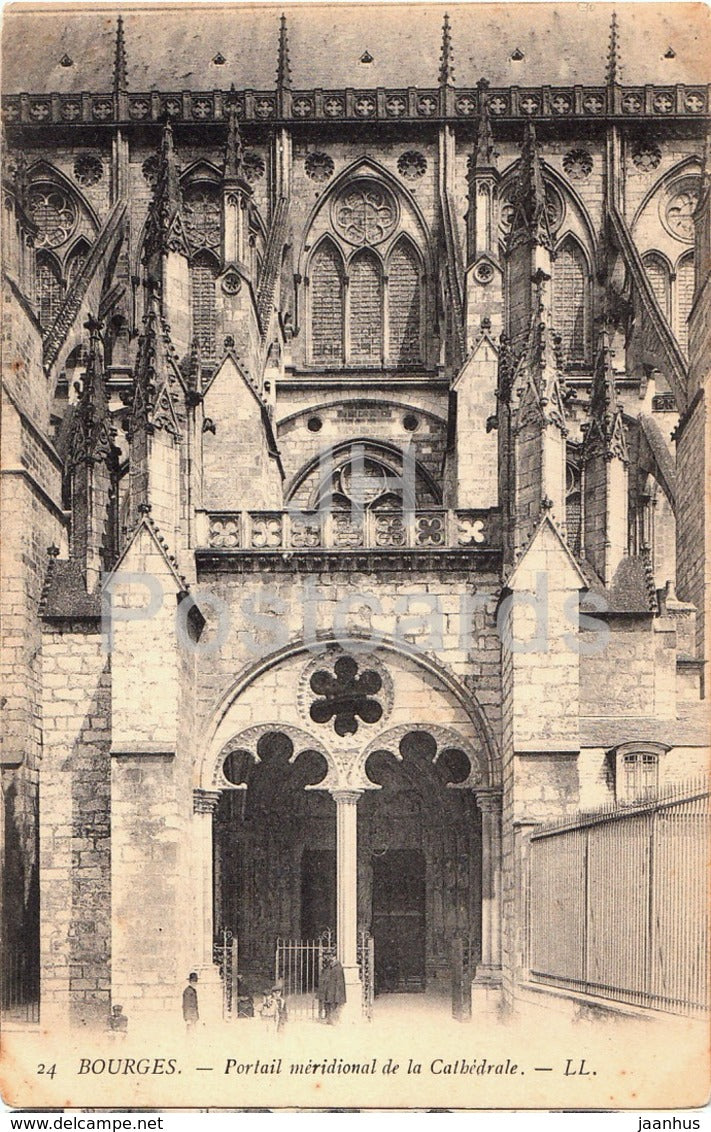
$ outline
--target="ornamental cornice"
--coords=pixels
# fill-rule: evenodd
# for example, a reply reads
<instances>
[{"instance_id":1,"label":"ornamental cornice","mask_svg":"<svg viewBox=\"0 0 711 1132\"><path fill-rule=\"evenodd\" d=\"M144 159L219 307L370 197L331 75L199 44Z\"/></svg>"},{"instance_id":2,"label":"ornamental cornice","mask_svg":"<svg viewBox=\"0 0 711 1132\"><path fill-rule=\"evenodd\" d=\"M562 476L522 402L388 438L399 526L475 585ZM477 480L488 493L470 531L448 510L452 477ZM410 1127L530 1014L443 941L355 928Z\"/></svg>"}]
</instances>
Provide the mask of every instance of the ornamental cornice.
<instances>
[{"instance_id":1,"label":"ornamental cornice","mask_svg":"<svg viewBox=\"0 0 711 1132\"><path fill-rule=\"evenodd\" d=\"M330 572L334 571L375 574L379 575L384 573L405 574L436 571L440 573L499 573L502 561L502 549L483 548L470 550L408 550L383 552L373 551L358 552L348 551L317 552L228 550L200 549L195 551L198 569L204 573L258 574L281 573L294 574Z\"/></svg>"}]
</instances>

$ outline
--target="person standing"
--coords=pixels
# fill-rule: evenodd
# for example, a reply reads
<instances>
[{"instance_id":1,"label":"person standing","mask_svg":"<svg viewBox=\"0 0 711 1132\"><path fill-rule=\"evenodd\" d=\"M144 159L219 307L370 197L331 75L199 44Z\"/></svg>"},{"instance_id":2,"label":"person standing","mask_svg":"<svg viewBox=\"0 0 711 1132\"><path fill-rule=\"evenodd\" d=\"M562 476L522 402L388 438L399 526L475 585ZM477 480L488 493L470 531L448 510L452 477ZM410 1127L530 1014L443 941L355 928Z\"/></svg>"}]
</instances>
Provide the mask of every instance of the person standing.
<instances>
[{"instance_id":1,"label":"person standing","mask_svg":"<svg viewBox=\"0 0 711 1132\"><path fill-rule=\"evenodd\" d=\"M318 995L320 1014L329 1025L337 1022L340 1009L346 1000L345 981L343 968L336 955L326 955L323 969L319 980Z\"/></svg>"},{"instance_id":2,"label":"person standing","mask_svg":"<svg viewBox=\"0 0 711 1132\"><path fill-rule=\"evenodd\" d=\"M191 972L188 977L188 984L183 991L182 1000L182 1010L187 1032L193 1031L199 1020L198 999L196 987L198 980L198 976L196 972Z\"/></svg>"}]
</instances>

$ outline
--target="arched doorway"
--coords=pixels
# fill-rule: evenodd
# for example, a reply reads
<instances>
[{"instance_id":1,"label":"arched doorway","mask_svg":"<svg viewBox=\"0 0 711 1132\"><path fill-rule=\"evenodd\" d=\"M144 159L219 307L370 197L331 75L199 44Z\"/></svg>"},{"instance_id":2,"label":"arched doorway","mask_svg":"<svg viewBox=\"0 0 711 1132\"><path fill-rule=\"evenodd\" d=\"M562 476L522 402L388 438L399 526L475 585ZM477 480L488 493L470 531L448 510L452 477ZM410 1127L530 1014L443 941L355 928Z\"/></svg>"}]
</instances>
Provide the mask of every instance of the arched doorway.
<instances>
[{"instance_id":1,"label":"arched doorway","mask_svg":"<svg viewBox=\"0 0 711 1132\"><path fill-rule=\"evenodd\" d=\"M216 810L214 826L215 862L215 924L230 930L239 941L240 965L246 980L266 983L272 977L276 937L294 938L335 926L335 806L328 792L308 791L304 788L323 779L327 768L323 756L316 750L296 750L294 739L280 729L267 730L257 739L252 751L236 746L226 757L222 769L229 783L244 789L224 791ZM334 910L327 921L331 897ZM333 860L330 874L325 860Z\"/></svg>"},{"instance_id":2,"label":"arched doorway","mask_svg":"<svg viewBox=\"0 0 711 1132\"><path fill-rule=\"evenodd\" d=\"M307 652L294 650L247 682L222 711L203 782L216 798L214 825L214 903L205 919L230 930L239 940L240 968L257 992L273 977L277 937L297 943L331 929L354 995L360 978L356 956L358 932L373 934L376 982L379 993L447 988L454 943L488 968L498 969L498 872L500 857L498 792L492 784L492 750L466 703L438 672L423 673L423 660L380 648L349 654L338 641ZM248 721L253 725L240 732L235 725ZM272 721L254 724L269 711ZM425 722L417 717L426 703Z\"/></svg>"},{"instance_id":3,"label":"arched doorway","mask_svg":"<svg viewBox=\"0 0 711 1132\"><path fill-rule=\"evenodd\" d=\"M453 788L468 778L472 769L467 754L448 737L440 740L426 728L406 730L394 747L372 751L366 762L367 775L382 788L365 794L359 804L359 922L368 925L374 939L376 993L425 991L440 986L448 988L452 948L458 937L475 962L481 956L481 818L472 791Z\"/></svg>"},{"instance_id":4,"label":"arched doorway","mask_svg":"<svg viewBox=\"0 0 711 1132\"><path fill-rule=\"evenodd\" d=\"M422 991L447 982L453 941L458 936L476 959L481 953L481 822L472 791L451 788L468 777L471 765L462 747L444 746L426 729L409 729L398 740L393 752L383 747L367 757L366 772L375 789L364 789L357 802L357 928L374 936L375 993ZM276 939L314 939L328 931L335 932L337 921L337 864L336 805L328 790L318 788L328 767L318 750L301 749L287 733L276 728L262 733L252 751L237 745L224 757L223 772L231 785L242 788L222 792L214 822L215 924L230 931L239 940L240 966L246 982L260 984L272 978Z\"/></svg>"}]
</instances>

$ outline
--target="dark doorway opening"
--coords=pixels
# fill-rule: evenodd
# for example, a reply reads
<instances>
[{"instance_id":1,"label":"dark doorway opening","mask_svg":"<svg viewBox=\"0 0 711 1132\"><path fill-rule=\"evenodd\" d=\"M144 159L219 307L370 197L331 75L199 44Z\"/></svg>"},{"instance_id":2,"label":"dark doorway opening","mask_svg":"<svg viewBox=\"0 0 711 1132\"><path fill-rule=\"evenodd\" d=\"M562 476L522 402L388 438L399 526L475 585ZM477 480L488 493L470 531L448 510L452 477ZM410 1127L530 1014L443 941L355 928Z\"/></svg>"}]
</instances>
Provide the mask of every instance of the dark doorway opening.
<instances>
[{"instance_id":1,"label":"dark doorway opening","mask_svg":"<svg viewBox=\"0 0 711 1132\"><path fill-rule=\"evenodd\" d=\"M376 993L425 991L426 983L426 868L424 855L420 851L412 849L392 849L373 859L373 933L375 948L375 983Z\"/></svg>"},{"instance_id":2,"label":"dark doorway opening","mask_svg":"<svg viewBox=\"0 0 711 1132\"><path fill-rule=\"evenodd\" d=\"M301 939L316 939L329 928L335 933L336 919L336 850L315 850L305 849L302 856L301 869Z\"/></svg>"}]
</instances>

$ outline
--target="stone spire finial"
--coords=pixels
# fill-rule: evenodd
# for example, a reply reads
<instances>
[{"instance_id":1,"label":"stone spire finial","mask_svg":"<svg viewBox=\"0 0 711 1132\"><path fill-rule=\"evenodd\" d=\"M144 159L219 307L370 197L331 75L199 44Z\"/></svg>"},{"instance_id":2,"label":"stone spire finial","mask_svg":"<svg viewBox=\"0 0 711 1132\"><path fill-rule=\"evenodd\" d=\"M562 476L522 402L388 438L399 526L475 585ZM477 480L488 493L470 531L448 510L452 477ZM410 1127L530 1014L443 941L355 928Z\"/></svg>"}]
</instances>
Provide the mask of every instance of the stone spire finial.
<instances>
[{"instance_id":1,"label":"stone spire finial","mask_svg":"<svg viewBox=\"0 0 711 1132\"><path fill-rule=\"evenodd\" d=\"M16 200L24 210L27 206L27 197L29 184L28 175L28 168L26 156L23 150L19 150L14 164L13 179L13 184ZM4 152L7 153L6 144L3 148Z\"/></svg>"},{"instance_id":2,"label":"stone spire finial","mask_svg":"<svg viewBox=\"0 0 711 1132\"><path fill-rule=\"evenodd\" d=\"M449 15L445 13L443 22L442 33L442 43L440 57L439 80L439 84L441 88L454 85L454 64L451 31Z\"/></svg>"},{"instance_id":3,"label":"stone spire finial","mask_svg":"<svg viewBox=\"0 0 711 1132\"><path fill-rule=\"evenodd\" d=\"M127 91L128 87L127 72L127 58L126 54L123 21L123 17L119 13L117 21L113 78L113 89L116 94Z\"/></svg>"},{"instance_id":4,"label":"stone spire finial","mask_svg":"<svg viewBox=\"0 0 711 1132\"><path fill-rule=\"evenodd\" d=\"M178 169L175 152L172 122L168 118L164 127L162 138L158 181L157 188L162 190L163 196L172 209L179 209L181 201Z\"/></svg>"},{"instance_id":5,"label":"stone spire finial","mask_svg":"<svg viewBox=\"0 0 711 1132\"><path fill-rule=\"evenodd\" d=\"M496 155L494 147L494 141L488 105L488 90L489 84L488 80L481 78L477 84L479 103L479 114L477 136L475 151L475 161L478 166L491 165Z\"/></svg>"},{"instance_id":6,"label":"stone spire finial","mask_svg":"<svg viewBox=\"0 0 711 1132\"><path fill-rule=\"evenodd\" d=\"M619 30L618 32L617 14L613 11L611 19L608 51L607 58L606 81L608 86L612 86L620 81Z\"/></svg>"},{"instance_id":7,"label":"stone spire finial","mask_svg":"<svg viewBox=\"0 0 711 1132\"><path fill-rule=\"evenodd\" d=\"M282 13L280 20L279 38L276 81L278 90L286 90L291 88L291 71L289 55L288 34L286 15Z\"/></svg>"},{"instance_id":8,"label":"stone spire finial","mask_svg":"<svg viewBox=\"0 0 711 1132\"><path fill-rule=\"evenodd\" d=\"M589 419L586 429L586 446L589 448L595 440L602 442L606 458L618 457L626 461L628 457L621 406L618 396L612 360L613 354L610 344L610 338L608 328L604 325L600 332L597 356L593 376L589 414Z\"/></svg>"},{"instance_id":9,"label":"stone spire finial","mask_svg":"<svg viewBox=\"0 0 711 1132\"><path fill-rule=\"evenodd\" d=\"M545 186L534 124L528 120L525 124L522 148L512 194L513 215L509 237L509 247L513 246L522 236L550 249L554 246L549 220Z\"/></svg>"},{"instance_id":10,"label":"stone spire finial","mask_svg":"<svg viewBox=\"0 0 711 1132\"><path fill-rule=\"evenodd\" d=\"M225 146L224 167L223 176L225 181L236 180L240 178L242 173L243 147L237 116L236 105L232 101L228 107L228 132Z\"/></svg>"},{"instance_id":11,"label":"stone spire finial","mask_svg":"<svg viewBox=\"0 0 711 1132\"><path fill-rule=\"evenodd\" d=\"M178 169L175 152L172 126L169 118L164 126L159 157L156 182L153 197L149 205L144 254L147 264L156 252L164 253L170 250L175 250L187 255L189 254L182 216L182 199Z\"/></svg>"},{"instance_id":12,"label":"stone spire finial","mask_svg":"<svg viewBox=\"0 0 711 1132\"><path fill-rule=\"evenodd\" d=\"M161 429L177 437L181 434L175 406L179 402L183 386L178 376L177 360L170 339L168 325L161 312L160 289L157 280L148 279L145 312L143 319L143 332L140 337L134 374L134 393L128 427L129 440L142 429L151 434Z\"/></svg>"},{"instance_id":13,"label":"stone spire finial","mask_svg":"<svg viewBox=\"0 0 711 1132\"><path fill-rule=\"evenodd\" d=\"M84 325L89 334L88 353L84 377L75 415L72 424L72 434L69 447L68 466L73 467L80 463L93 463L108 457L113 446L113 432L110 422L110 415L103 366L101 338L102 323L90 315Z\"/></svg>"},{"instance_id":14,"label":"stone spire finial","mask_svg":"<svg viewBox=\"0 0 711 1132\"><path fill-rule=\"evenodd\" d=\"M130 437L142 427L152 432L152 416L155 408L158 389L158 363L160 332L160 307L158 286L155 280L149 280L147 285L146 306L143 318L143 332L139 339L134 378L134 396L128 431Z\"/></svg>"}]
</instances>

